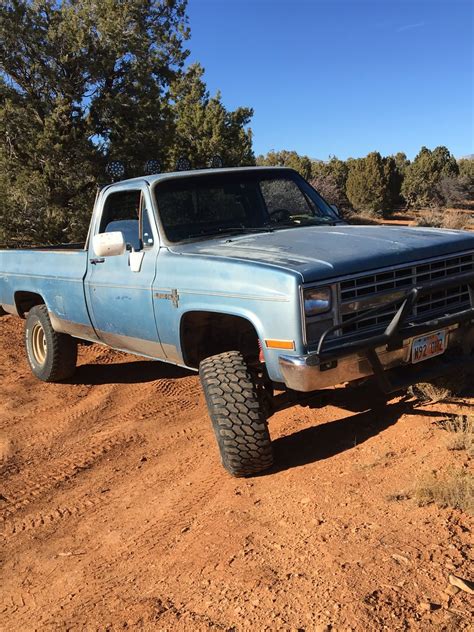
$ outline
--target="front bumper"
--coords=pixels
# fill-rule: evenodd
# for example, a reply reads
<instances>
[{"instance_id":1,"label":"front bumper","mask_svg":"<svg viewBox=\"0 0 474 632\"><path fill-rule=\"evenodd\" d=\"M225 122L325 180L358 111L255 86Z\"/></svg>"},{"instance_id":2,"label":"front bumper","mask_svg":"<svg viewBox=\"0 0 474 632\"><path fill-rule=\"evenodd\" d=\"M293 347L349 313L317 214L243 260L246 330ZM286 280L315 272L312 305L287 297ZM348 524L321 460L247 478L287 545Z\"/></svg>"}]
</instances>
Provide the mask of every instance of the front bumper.
<instances>
[{"instance_id":1,"label":"front bumper","mask_svg":"<svg viewBox=\"0 0 474 632\"><path fill-rule=\"evenodd\" d=\"M327 347L327 336L341 327L337 325L323 332L315 351L302 356L282 355L279 359L280 370L287 387L297 391L308 392L322 389L338 384L374 376L382 390L387 393L394 392L417 382L425 381L473 364L472 353L474 349L474 273L468 273L449 280L435 281L409 291L405 298L381 305L369 311L376 312L393 304L401 304L396 314L383 333L370 337L335 346ZM419 298L431 292L449 288L461 283L467 284L470 292L471 307L455 314L450 314L421 323L408 322L407 318ZM412 338L445 328L448 335L446 353L416 365L409 364ZM346 324L357 321L362 316L357 316Z\"/></svg>"}]
</instances>

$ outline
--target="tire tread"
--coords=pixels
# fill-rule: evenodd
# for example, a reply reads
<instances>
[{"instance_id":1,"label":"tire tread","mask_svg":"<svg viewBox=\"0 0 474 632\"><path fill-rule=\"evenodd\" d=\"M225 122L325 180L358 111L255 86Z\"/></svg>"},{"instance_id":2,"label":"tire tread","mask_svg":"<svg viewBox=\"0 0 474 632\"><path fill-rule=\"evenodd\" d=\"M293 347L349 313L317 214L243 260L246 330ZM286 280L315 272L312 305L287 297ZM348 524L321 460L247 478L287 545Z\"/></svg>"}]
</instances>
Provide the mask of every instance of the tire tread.
<instances>
[{"instance_id":1,"label":"tire tread","mask_svg":"<svg viewBox=\"0 0 474 632\"><path fill-rule=\"evenodd\" d=\"M210 416L220 452L223 465L228 472L237 478L254 475L271 467L273 463L273 454L267 422L259 399L253 377L241 353L237 351L230 351L204 359L200 365L199 372Z\"/></svg>"}]
</instances>

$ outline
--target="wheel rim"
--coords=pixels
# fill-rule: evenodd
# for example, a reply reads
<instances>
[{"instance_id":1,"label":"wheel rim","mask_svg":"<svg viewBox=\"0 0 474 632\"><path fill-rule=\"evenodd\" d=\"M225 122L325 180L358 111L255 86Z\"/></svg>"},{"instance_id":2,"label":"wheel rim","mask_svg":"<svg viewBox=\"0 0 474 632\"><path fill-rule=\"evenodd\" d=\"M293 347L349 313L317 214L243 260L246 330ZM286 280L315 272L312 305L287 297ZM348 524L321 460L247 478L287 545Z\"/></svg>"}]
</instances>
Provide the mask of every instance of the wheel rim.
<instances>
[{"instance_id":1,"label":"wheel rim","mask_svg":"<svg viewBox=\"0 0 474 632\"><path fill-rule=\"evenodd\" d=\"M44 330L42 326L38 323L34 325L32 332L32 349L33 355L37 363L41 365L45 363L47 351L47 344Z\"/></svg>"}]
</instances>

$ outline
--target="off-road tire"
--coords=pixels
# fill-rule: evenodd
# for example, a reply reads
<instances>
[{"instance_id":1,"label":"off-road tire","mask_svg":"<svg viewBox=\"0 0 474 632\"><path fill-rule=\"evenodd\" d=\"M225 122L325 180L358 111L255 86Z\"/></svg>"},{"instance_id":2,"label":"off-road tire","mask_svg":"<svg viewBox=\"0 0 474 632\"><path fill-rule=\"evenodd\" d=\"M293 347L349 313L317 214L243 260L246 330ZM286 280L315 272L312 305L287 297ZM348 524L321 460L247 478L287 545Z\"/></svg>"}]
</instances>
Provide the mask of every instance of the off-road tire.
<instances>
[{"instance_id":1,"label":"off-road tire","mask_svg":"<svg viewBox=\"0 0 474 632\"><path fill-rule=\"evenodd\" d=\"M25 325L25 343L28 362L34 375L41 380L47 382L58 382L69 378L75 373L77 358L77 340L68 335L53 330L46 305L36 305L28 313ZM38 336L42 341L44 335L44 359L38 358Z\"/></svg>"},{"instance_id":2,"label":"off-road tire","mask_svg":"<svg viewBox=\"0 0 474 632\"><path fill-rule=\"evenodd\" d=\"M209 412L224 468L235 477L242 477L254 475L271 467L273 460L272 446L263 404L258 395L255 379L241 353L237 351L231 351L207 358L200 363L199 372Z\"/></svg>"}]
</instances>

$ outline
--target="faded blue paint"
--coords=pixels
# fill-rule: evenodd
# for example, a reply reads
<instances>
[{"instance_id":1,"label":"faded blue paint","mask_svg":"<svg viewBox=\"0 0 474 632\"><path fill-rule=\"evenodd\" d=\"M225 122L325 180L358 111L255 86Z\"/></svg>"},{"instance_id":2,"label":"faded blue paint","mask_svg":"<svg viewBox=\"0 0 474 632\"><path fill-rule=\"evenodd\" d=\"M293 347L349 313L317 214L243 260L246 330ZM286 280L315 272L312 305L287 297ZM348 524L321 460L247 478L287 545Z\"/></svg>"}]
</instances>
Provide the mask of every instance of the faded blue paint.
<instances>
[{"instance_id":1,"label":"faded blue paint","mask_svg":"<svg viewBox=\"0 0 474 632\"><path fill-rule=\"evenodd\" d=\"M206 311L241 316L252 323L260 339L295 340L295 351L285 351L285 355L305 353L301 315L300 287L304 282L328 283L341 277L375 269L474 249L474 235L466 232L418 228L359 226L313 226L284 229L269 233L203 239L181 244L168 244L161 233L150 190L164 180L192 175L198 177L201 172L194 171L160 175L127 181L107 187L99 196L91 223L91 236L97 233L104 200L109 193L129 188L141 189L146 197L148 208L153 211L152 226L154 245L145 250L141 270L133 273L129 265L129 252L92 266L90 259L95 257L91 240L86 250L0 250L0 305L11 306L15 304L15 293L22 291L40 294L52 315L64 323L65 330L79 337L98 339L112 346L175 363L184 364L180 338L181 320L185 314L194 311ZM270 377L276 381L282 381L278 360L281 351L263 348Z\"/></svg>"}]
</instances>

